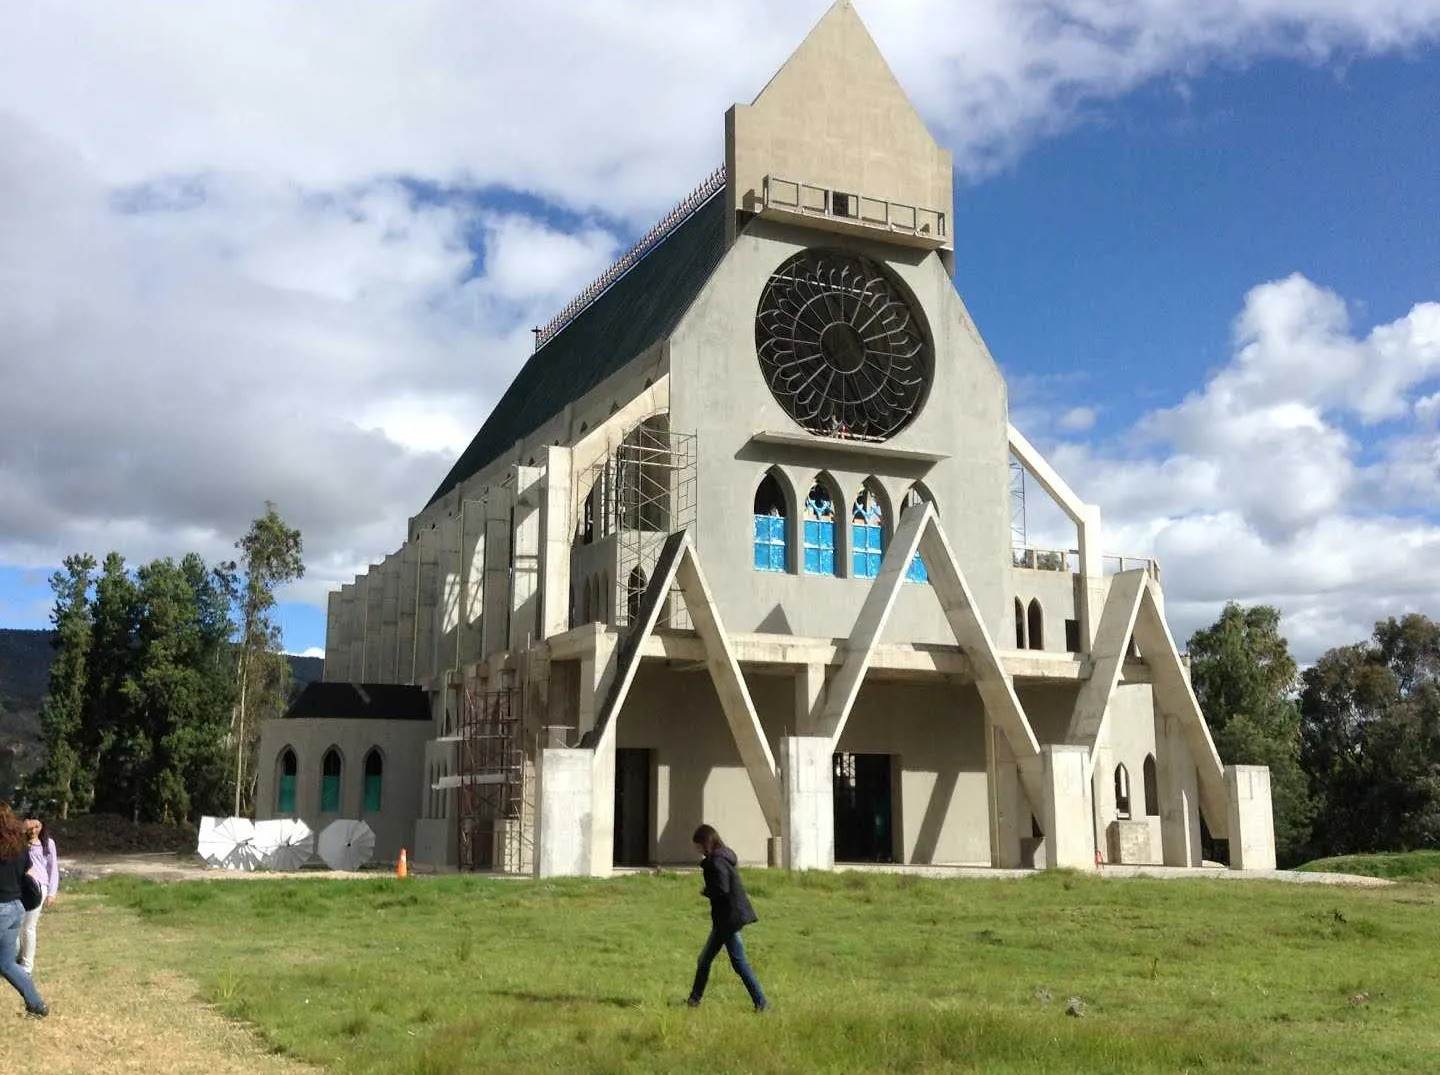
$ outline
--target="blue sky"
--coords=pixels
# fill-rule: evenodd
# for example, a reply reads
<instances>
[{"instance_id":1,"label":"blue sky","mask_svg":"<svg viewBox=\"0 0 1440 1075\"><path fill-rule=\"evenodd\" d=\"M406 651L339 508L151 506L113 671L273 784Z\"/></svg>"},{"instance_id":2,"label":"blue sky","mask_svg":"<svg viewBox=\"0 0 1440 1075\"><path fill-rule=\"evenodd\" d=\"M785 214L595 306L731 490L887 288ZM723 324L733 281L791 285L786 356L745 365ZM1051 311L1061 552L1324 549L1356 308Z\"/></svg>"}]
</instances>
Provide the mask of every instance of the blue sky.
<instances>
[{"instance_id":1,"label":"blue sky","mask_svg":"<svg viewBox=\"0 0 1440 1075\"><path fill-rule=\"evenodd\" d=\"M305 533L309 571L280 607L289 649L322 646L324 593L389 552L530 349L529 326L544 322L722 159L723 108L752 97L825 8L824 0L777 6L746 0L709 12L652 0L608 0L578 9L555 0L364 9L257 3L138 6L123 16L95 1L45 19L12 7L0 19L0 327L0 626L44 626L49 572L69 550L222 557L269 498ZM1106 514L1109 550L1161 557L1173 629L1182 640L1229 599L1275 602L1301 658L1364 635L1375 618L1414 609L1440 615L1440 223L1440 0L1198 0L1186 5L1105 5L1086 0L977 0L959 12L940 0L869 0L856 6L927 121L957 158L957 286L1010 382L1014 420ZM1068 540L1037 510L1035 540Z\"/></svg>"}]
</instances>

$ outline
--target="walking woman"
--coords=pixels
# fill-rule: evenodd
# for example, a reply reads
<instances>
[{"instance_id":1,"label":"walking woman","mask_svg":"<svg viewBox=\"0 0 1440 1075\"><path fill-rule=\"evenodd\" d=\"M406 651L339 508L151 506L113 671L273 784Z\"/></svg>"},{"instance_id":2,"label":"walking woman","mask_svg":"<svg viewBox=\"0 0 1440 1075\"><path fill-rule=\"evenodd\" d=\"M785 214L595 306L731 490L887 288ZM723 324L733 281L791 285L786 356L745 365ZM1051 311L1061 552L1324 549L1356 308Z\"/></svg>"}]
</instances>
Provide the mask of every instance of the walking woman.
<instances>
[{"instance_id":1,"label":"walking woman","mask_svg":"<svg viewBox=\"0 0 1440 1075\"><path fill-rule=\"evenodd\" d=\"M44 1017L50 1012L29 975L17 962L17 942L25 912L22 902L22 879L31 866L28 842L24 828L14 816L8 805L0 804L0 975L23 996L28 1016Z\"/></svg>"},{"instance_id":2,"label":"walking woman","mask_svg":"<svg viewBox=\"0 0 1440 1075\"><path fill-rule=\"evenodd\" d=\"M727 952L733 968L744 984L758 1013L769 1007L760 985L748 962L740 932L745 925L756 922L757 918L738 873L736 856L712 826L703 823L692 836L697 850L702 856L702 868L705 884L701 894L711 902L711 932L700 954L691 993L686 1003L691 1007L699 1007L705 991L712 962L723 947Z\"/></svg>"},{"instance_id":3,"label":"walking woman","mask_svg":"<svg viewBox=\"0 0 1440 1075\"><path fill-rule=\"evenodd\" d=\"M55 844L42 820L31 818L23 821L28 840L32 875L41 883L42 905L26 912L19 941L17 961L27 973L33 976L38 922L43 908L54 907L59 886L59 864Z\"/></svg>"}]
</instances>

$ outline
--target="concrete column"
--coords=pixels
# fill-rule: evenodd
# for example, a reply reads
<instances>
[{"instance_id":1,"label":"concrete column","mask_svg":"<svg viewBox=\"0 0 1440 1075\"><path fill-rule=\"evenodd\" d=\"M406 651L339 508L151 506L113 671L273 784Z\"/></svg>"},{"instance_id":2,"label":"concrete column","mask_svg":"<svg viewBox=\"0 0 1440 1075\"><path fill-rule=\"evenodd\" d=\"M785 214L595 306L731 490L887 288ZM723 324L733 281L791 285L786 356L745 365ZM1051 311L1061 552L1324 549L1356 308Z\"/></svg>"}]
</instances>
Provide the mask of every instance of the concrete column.
<instances>
[{"instance_id":1,"label":"concrete column","mask_svg":"<svg viewBox=\"0 0 1440 1075\"><path fill-rule=\"evenodd\" d=\"M1225 784L1228 801L1228 821L1230 864L1231 869L1246 871L1276 869L1276 857L1270 772L1267 766L1231 765L1225 767Z\"/></svg>"},{"instance_id":2,"label":"concrete column","mask_svg":"<svg viewBox=\"0 0 1440 1075\"><path fill-rule=\"evenodd\" d=\"M579 697L577 703L577 734L583 736L594 728L599 715L599 708L603 700L601 693L613 671L618 640L615 636L602 634L596 637L594 656L580 660Z\"/></svg>"},{"instance_id":3,"label":"concrete column","mask_svg":"<svg viewBox=\"0 0 1440 1075\"><path fill-rule=\"evenodd\" d=\"M780 740L780 775L782 795L782 855L785 868L795 870L831 870L834 866L833 744L827 736L785 736Z\"/></svg>"},{"instance_id":4,"label":"concrete column","mask_svg":"<svg viewBox=\"0 0 1440 1075\"><path fill-rule=\"evenodd\" d=\"M485 503L481 500L465 500L461 506L461 546L460 621L457 657L458 665L462 667L483 659L486 655L482 650L481 623L483 614L485 538Z\"/></svg>"},{"instance_id":5,"label":"concrete column","mask_svg":"<svg viewBox=\"0 0 1440 1075\"><path fill-rule=\"evenodd\" d=\"M326 681L334 681L338 670L339 652L341 641L342 606L341 595L338 591L331 591L327 596L327 606L324 663L322 670L322 679Z\"/></svg>"},{"instance_id":6,"label":"concrete column","mask_svg":"<svg viewBox=\"0 0 1440 1075\"><path fill-rule=\"evenodd\" d=\"M357 623L356 585L354 579L349 583L343 584L340 590L341 622L336 648L336 669L333 681L348 682L355 680L355 674L352 670L351 657L353 642L357 635L358 628Z\"/></svg>"},{"instance_id":7,"label":"concrete column","mask_svg":"<svg viewBox=\"0 0 1440 1075\"><path fill-rule=\"evenodd\" d=\"M441 538L438 529L427 529L420 532L418 544L417 593L414 652L415 656L414 682L418 684L429 682L435 675L436 642L435 635L436 619L440 594Z\"/></svg>"},{"instance_id":8,"label":"concrete column","mask_svg":"<svg viewBox=\"0 0 1440 1075\"><path fill-rule=\"evenodd\" d=\"M1196 767L1183 727L1178 719L1163 713L1157 704L1155 708L1155 736L1163 863L1168 866L1201 866L1202 858L1198 781Z\"/></svg>"},{"instance_id":9,"label":"concrete column","mask_svg":"<svg viewBox=\"0 0 1440 1075\"><path fill-rule=\"evenodd\" d=\"M541 751L537 795L538 817L536 872L539 877L584 876L590 872L591 860L590 815L593 796L593 752L586 749L549 748ZM607 841L606 852L612 849Z\"/></svg>"},{"instance_id":10,"label":"concrete column","mask_svg":"<svg viewBox=\"0 0 1440 1075\"><path fill-rule=\"evenodd\" d=\"M1117 817L1114 780L1115 764L1114 752L1107 744L1097 744L1094 750L1095 762L1092 783L1092 801L1094 808L1094 827L1095 845L1108 860L1106 826ZM1139 800L1143 808L1143 772L1138 775L1141 792ZM1131 796L1133 810L1136 799L1133 786ZM1132 785L1137 777L1132 773Z\"/></svg>"},{"instance_id":11,"label":"concrete column","mask_svg":"<svg viewBox=\"0 0 1440 1075\"><path fill-rule=\"evenodd\" d=\"M435 674L440 677L447 671L459 667L458 650L460 631L462 593L461 518L452 514L441 521L437 532L439 545L438 592L435 629L436 651L434 662Z\"/></svg>"},{"instance_id":12,"label":"concrete column","mask_svg":"<svg viewBox=\"0 0 1440 1075\"><path fill-rule=\"evenodd\" d=\"M1042 793L1044 798L1042 824L1044 830L1047 868L1070 868L1080 870L1093 870L1095 866L1095 845L1093 812L1087 750L1082 746L1047 744L1042 747Z\"/></svg>"},{"instance_id":13,"label":"concrete column","mask_svg":"<svg viewBox=\"0 0 1440 1075\"><path fill-rule=\"evenodd\" d=\"M618 736L611 734L600 737L593 750L587 752L592 756L592 795L590 807L589 844L589 875L595 877L608 877L613 873L614 855L614 810L616 743Z\"/></svg>"},{"instance_id":14,"label":"concrete column","mask_svg":"<svg viewBox=\"0 0 1440 1075\"><path fill-rule=\"evenodd\" d=\"M540 636L545 639L563 632L569 627L569 607L571 544L574 526L571 516L572 452L567 448L553 446L548 448L543 484L542 532Z\"/></svg>"},{"instance_id":15,"label":"concrete column","mask_svg":"<svg viewBox=\"0 0 1440 1075\"><path fill-rule=\"evenodd\" d=\"M383 566L383 590L381 620L381 641L380 682L396 683L398 672L397 646L399 614L400 570L400 555L392 552L385 560Z\"/></svg>"},{"instance_id":16,"label":"concrete column","mask_svg":"<svg viewBox=\"0 0 1440 1075\"><path fill-rule=\"evenodd\" d=\"M418 540L411 539L399 550L400 561L396 644L397 682L403 684L413 684L415 680L415 648L418 575L420 550Z\"/></svg>"},{"instance_id":17,"label":"concrete column","mask_svg":"<svg viewBox=\"0 0 1440 1075\"><path fill-rule=\"evenodd\" d=\"M491 488L487 493L484 538L484 606L481 647L482 659L487 659L508 648L510 608L510 589L511 509L514 491L505 487Z\"/></svg>"},{"instance_id":18,"label":"concrete column","mask_svg":"<svg viewBox=\"0 0 1440 1075\"><path fill-rule=\"evenodd\" d=\"M356 577L355 602L356 609L355 620L356 629L350 641L350 676L352 682L365 682L366 670L366 638L368 630L369 601L368 597L370 582L368 572Z\"/></svg>"},{"instance_id":19,"label":"concrete column","mask_svg":"<svg viewBox=\"0 0 1440 1075\"><path fill-rule=\"evenodd\" d=\"M816 735L820 728L825 700L825 666L820 664L810 664L797 668L795 678L795 731L798 736Z\"/></svg>"},{"instance_id":20,"label":"concrete column","mask_svg":"<svg viewBox=\"0 0 1440 1075\"><path fill-rule=\"evenodd\" d=\"M515 480L515 494L512 529L511 614L507 646L513 651L525 649L536 640L540 632L541 531L544 471L538 467L518 466L514 468Z\"/></svg>"},{"instance_id":21,"label":"concrete column","mask_svg":"<svg viewBox=\"0 0 1440 1075\"><path fill-rule=\"evenodd\" d=\"M364 682L383 682L383 662L381 658L383 634L383 564L371 565L367 575L366 598L366 624L364 646Z\"/></svg>"},{"instance_id":22,"label":"concrete column","mask_svg":"<svg viewBox=\"0 0 1440 1075\"><path fill-rule=\"evenodd\" d=\"M1021 840L1032 835L1029 807L1022 790L1017 763L1005 732L987 716L986 724L988 777L990 792L991 865L998 868L1019 868L1022 864Z\"/></svg>"},{"instance_id":23,"label":"concrete column","mask_svg":"<svg viewBox=\"0 0 1440 1075\"><path fill-rule=\"evenodd\" d=\"M1080 641L1084 652L1091 653L1109 588L1104 573L1101 516L1100 508L1095 505L1083 505L1077 529L1081 580L1080 607L1076 610L1080 628Z\"/></svg>"}]
</instances>

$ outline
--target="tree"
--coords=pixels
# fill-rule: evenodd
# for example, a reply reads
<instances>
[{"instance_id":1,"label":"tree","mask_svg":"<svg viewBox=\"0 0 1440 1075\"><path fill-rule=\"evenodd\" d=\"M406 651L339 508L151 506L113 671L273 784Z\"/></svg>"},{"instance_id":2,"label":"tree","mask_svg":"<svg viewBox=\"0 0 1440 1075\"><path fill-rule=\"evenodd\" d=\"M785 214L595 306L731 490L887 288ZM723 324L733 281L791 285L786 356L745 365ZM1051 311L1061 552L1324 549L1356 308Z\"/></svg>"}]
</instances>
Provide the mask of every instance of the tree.
<instances>
[{"instance_id":1,"label":"tree","mask_svg":"<svg viewBox=\"0 0 1440 1075\"><path fill-rule=\"evenodd\" d=\"M1303 737L1302 759L1311 778L1319 808L1318 847L1326 854L1412 849L1440 846L1440 625L1417 613L1377 623L1370 642L1332 649L1304 674L1300 701Z\"/></svg>"},{"instance_id":2,"label":"tree","mask_svg":"<svg viewBox=\"0 0 1440 1075\"><path fill-rule=\"evenodd\" d=\"M1222 759L1229 764L1267 765L1270 769L1277 858L1282 865L1301 862L1308 846L1315 809L1301 761L1300 713L1294 696L1298 670L1280 630L1280 614L1274 607L1262 605L1245 608L1234 602L1227 604L1215 624L1194 634L1189 643L1192 685Z\"/></svg>"},{"instance_id":3,"label":"tree","mask_svg":"<svg viewBox=\"0 0 1440 1075\"><path fill-rule=\"evenodd\" d=\"M86 685L92 642L90 594L96 562L88 553L65 558L63 572L55 572L49 581L56 600L51 616L56 654L50 668L48 689L40 714L42 736L46 751L45 761L27 784L27 796L58 812L60 818L67 818L77 789L80 766L80 734L84 718Z\"/></svg>"},{"instance_id":4,"label":"tree","mask_svg":"<svg viewBox=\"0 0 1440 1075\"><path fill-rule=\"evenodd\" d=\"M255 520L247 534L235 544L240 551L243 579L238 596L241 631L236 664L237 698L231 732L235 757L234 812L239 816L247 790L247 758L253 748L254 730L259 721L251 701L259 695L272 705L273 691L267 689L276 674L274 660L266 655L279 655L281 647L280 630L271 617L277 587L303 577L303 541L299 530L287 527L276 511L273 503L266 502L266 513Z\"/></svg>"},{"instance_id":5,"label":"tree","mask_svg":"<svg viewBox=\"0 0 1440 1075\"><path fill-rule=\"evenodd\" d=\"M76 804L87 810L113 809L128 800L131 767L135 764L138 745L130 734L133 689L133 656L139 595L122 556L113 552L107 555L96 583L92 612L92 657L86 678L85 703L77 750L79 757L79 776L84 780Z\"/></svg>"}]
</instances>

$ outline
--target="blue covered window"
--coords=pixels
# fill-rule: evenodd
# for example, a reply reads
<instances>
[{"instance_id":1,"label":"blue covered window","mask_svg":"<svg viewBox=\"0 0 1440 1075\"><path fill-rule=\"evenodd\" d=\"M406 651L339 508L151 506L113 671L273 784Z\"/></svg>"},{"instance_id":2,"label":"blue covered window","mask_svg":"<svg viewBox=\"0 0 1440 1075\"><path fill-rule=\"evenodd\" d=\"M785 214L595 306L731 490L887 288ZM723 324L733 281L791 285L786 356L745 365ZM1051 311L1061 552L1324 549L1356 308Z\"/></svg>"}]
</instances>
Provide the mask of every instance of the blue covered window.
<instances>
[{"instance_id":1,"label":"blue covered window","mask_svg":"<svg viewBox=\"0 0 1440 1075\"><path fill-rule=\"evenodd\" d=\"M788 570L787 526L785 497L779 483L773 475L767 475L757 489L754 502L754 568L760 571L784 572Z\"/></svg>"},{"instance_id":2,"label":"blue covered window","mask_svg":"<svg viewBox=\"0 0 1440 1075\"><path fill-rule=\"evenodd\" d=\"M907 580L922 583L928 583L928 574L918 551L914 556L907 570L906 576ZM914 487L907 493L902 511L902 515L912 507L918 507L931 499L918 487Z\"/></svg>"},{"instance_id":3,"label":"blue covered window","mask_svg":"<svg viewBox=\"0 0 1440 1075\"><path fill-rule=\"evenodd\" d=\"M332 747L324 756L322 762L322 771L320 809L321 813L339 813L341 806L342 761L338 750Z\"/></svg>"},{"instance_id":4,"label":"blue covered window","mask_svg":"<svg viewBox=\"0 0 1440 1075\"><path fill-rule=\"evenodd\" d=\"M823 484L817 483L811 489L805 504L803 531L803 571L807 574L836 576L835 506L833 498Z\"/></svg>"},{"instance_id":5,"label":"blue covered window","mask_svg":"<svg viewBox=\"0 0 1440 1075\"><path fill-rule=\"evenodd\" d=\"M883 510L876 495L867 487L857 497L852 508L852 576L858 578L874 578L878 575L884 551L884 517Z\"/></svg>"},{"instance_id":6,"label":"blue covered window","mask_svg":"<svg viewBox=\"0 0 1440 1075\"><path fill-rule=\"evenodd\" d=\"M383 760L378 748L370 750L365 760L364 771L364 794L363 811L368 812L379 812L382 807L383 777Z\"/></svg>"}]
</instances>

